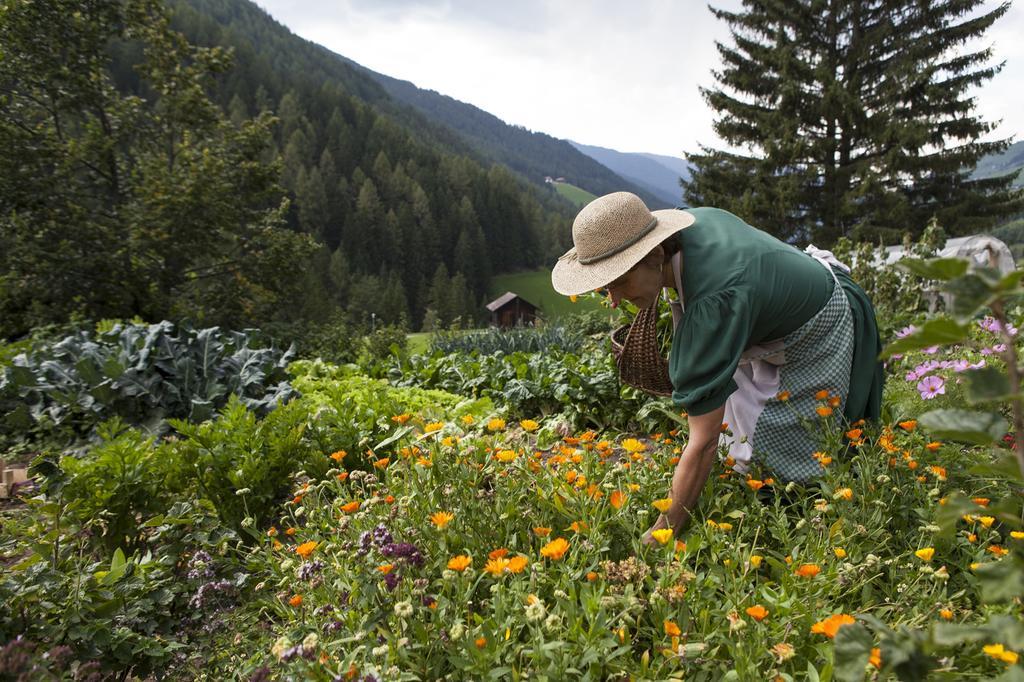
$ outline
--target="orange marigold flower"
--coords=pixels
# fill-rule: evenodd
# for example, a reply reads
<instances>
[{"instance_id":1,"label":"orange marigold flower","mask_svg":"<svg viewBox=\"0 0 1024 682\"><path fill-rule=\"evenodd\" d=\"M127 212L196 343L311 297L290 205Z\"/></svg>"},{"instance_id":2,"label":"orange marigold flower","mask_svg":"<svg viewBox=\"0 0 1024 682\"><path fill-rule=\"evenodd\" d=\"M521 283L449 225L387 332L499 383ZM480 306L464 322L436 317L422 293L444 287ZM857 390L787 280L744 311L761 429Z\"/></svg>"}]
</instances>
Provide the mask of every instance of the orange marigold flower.
<instances>
[{"instance_id":1,"label":"orange marigold flower","mask_svg":"<svg viewBox=\"0 0 1024 682\"><path fill-rule=\"evenodd\" d=\"M517 574L521 572L525 569L529 562L528 558L522 555L518 555L509 559L508 562L507 569L510 573Z\"/></svg>"},{"instance_id":2,"label":"orange marigold flower","mask_svg":"<svg viewBox=\"0 0 1024 682\"><path fill-rule=\"evenodd\" d=\"M768 610L763 605L755 605L746 609L746 613L757 621L761 621L766 618L769 614Z\"/></svg>"},{"instance_id":3,"label":"orange marigold flower","mask_svg":"<svg viewBox=\"0 0 1024 682\"><path fill-rule=\"evenodd\" d=\"M669 620L664 620L663 623L664 630L666 635L670 637L677 637L682 635L681 630L678 625L674 622Z\"/></svg>"},{"instance_id":4,"label":"orange marigold flower","mask_svg":"<svg viewBox=\"0 0 1024 682\"><path fill-rule=\"evenodd\" d=\"M424 425L424 433L432 433L441 430L444 426L444 422L437 421L439 422L434 422L428 423Z\"/></svg>"},{"instance_id":5,"label":"orange marigold flower","mask_svg":"<svg viewBox=\"0 0 1024 682\"><path fill-rule=\"evenodd\" d=\"M509 564L509 560L503 557L492 558L485 564L484 571L494 576L501 575L505 571Z\"/></svg>"},{"instance_id":6,"label":"orange marigold flower","mask_svg":"<svg viewBox=\"0 0 1024 682\"><path fill-rule=\"evenodd\" d=\"M990 499L982 497L976 497L971 500L976 504L982 507L987 507L990 503Z\"/></svg>"},{"instance_id":7,"label":"orange marigold flower","mask_svg":"<svg viewBox=\"0 0 1024 682\"><path fill-rule=\"evenodd\" d=\"M645 444L637 439L633 438L627 438L621 442L621 447L631 454L639 453L645 451L647 448Z\"/></svg>"},{"instance_id":8,"label":"orange marigold flower","mask_svg":"<svg viewBox=\"0 0 1024 682\"><path fill-rule=\"evenodd\" d=\"M303 602L303 596L300 594L295 594L290 598L288 603L293 607L299 607Z\"/></svg>"},{"instance_id":9,"label":"orange marigold flower","mask_svg":"<svg viewBox=\"0 0 1024 682\"><path fill-rule=\"evenodd\" d=\"M939 612L940 617L946 620L952 620L954 616L953 610L947 609L941 609Z\"/></svg>"},{"instance_id":10,"label":"orange marigold flower","mask_svg":"<svg viewBox=\"0 0 1024 682\"><path fill-rule=\"evenodd\" d=\"M299 545L295 549L296 554L297 554L304 559L308 559L309 557L318 546L319 543L313 541L309 541Z\"/></svg>"},{"instance_id":11,"label":"orange marigold flower","mask_svg":"<svg viewBox=\"0 0 1024 682\"><path fill-rule=\"evenodd\" d=\"M802 564L795 570L795 574L804 578L812 578L819 574L821 569L817 564Z\"/></svg>"},{"instance_id":12,"label":"orange marigold flower","mask_svg":"<svg viewBox=\"0 0 1024 682\"><path fill-rule=\"evenodd\" d=\"M353 513L357 511L360 507L360 501L352 501L345 504L340 507L341 511L347 513Z\"/></svg>"},{"instance_id":13,"label":"orange marigold flower","mask_svg":"<svg viewBox=\"0 0 1024 682\"><path fill-rule=\"evenodd\" d=\"M827 618L812 625L810 631L813 634L822 634L830 638L834 638L837 632L842 626L855 623L857 621L852 616L845 614L836 614Z\"/></svg>"},{"instance_id":14,"label":"orange marigold flower","mask_svg":"<svg viewBox=\"0 0 1024 682\"><path fill-rule=\"evenodd\" d=\"M297 533L296 528L292 527L285 530L285 534L288 536L293 536Z\"/></svg>"},{"instance_id":15,"label":"orange marigold flower","mask_svg":"<svg viewBox=\"0 0 1024 682\"><path fill-rule=\"evenodd\" d=\"M730 426L728 422L723 422L720 427L720 432L724 433L728 431Z\"/></svg>"},{"instance_id":16,"label":"orange marigold flower","mask_svg":"<svg viewBox=\"0 0 1024 682\"><path fill-rule=\"evenodd\" d=\"M374 468L383 469L387 467L390 461L390 458L383 458L376 460L373 464Z\"/></svg>"},{"instance_id":17,"label":"orange marigold flower","mask_svg":"<svg viewBox=\"0 0 1024 682\"><path fill-rule=\"evenodd\" d=\"M564 538L558 537L553 540L542 547L540 551L541 555L550 559L556 560L560 560L569 549L569 544Z\"/></svg>"},{"instance_id":18,"label":"orange marigold flower","mask_svg":"<svg viewBox=\"0 0 1024 682\"><path fill-rule=\"evenodd\" d=\"M508 463L516 459L517 455L516 451L509 449L500 450L495 453L494 457L500 461L504 463Z\"/></svg>"},{"instance_id":19,"label":"orange marigold flower","mask_svg":"<svg viewBox=\"0 0 1024 682\"><path fill-rule=\"evenodd\" d=\"M384 499L385 503L389 504L393 504L396 500L396 499L393 495L389 494L384 497Z\"/></svg>"},{"instance_id":20,"label":"orange marigold flower","mask_svg":"<svg viewBox=\"0 0 1024 682\"><path fill-rule=\"evenodd\" d=\"M761 480L751 478L746 480L746 484L754 491L760 490L765 484L765 482Z\"/></svg>"},{"instance_id":21,"label":"orange marigold flower","mask_svg":"<svg viewBox=\"0 0 1024 682\"><path fill-rule=\"evenodd\" d=\"M391 417L391 420L399 424L403 424L407 422L411 418L411 414L407 413L401 413L403 414L396 415Z\"/></svg>"},{"instance_id":22,"label":"orange marigold flower","mask_svg":"<svg viewBox=\"0 0 1024 682\"><path fill-rule=\"evenodd\" d=\"M599 576L596 572L592 571L590 571L586 574L586 578L589 582L593 582L597 580Z\"/></svg>"},{"instance_id":23,"label":"orange marigold flower","mask_svg":"<svg viewBox=\"0 0 1024 682\"><path fill-rule=\"evenodd\" d=\"M498 559L508 556L509 550L505 548L499 548L491 551L488 555L489 559Z\"/></svg>"},{"instance_id":24,"label":"orange marigold flower","mask_svg":"<svg viewBox=\"0 0 1024 682\"><path fill-rule=\"evenodd\" d=\"M533 532L539 537L547 537L550 533L552 529L549 527L534 527Z\"/></svg>"},{"instance_id":25,"label":"orange marigold flower","mask_svg":"<svg viewBox=\"0 0 1024 682\"><path fill-rule=\"evenodd\" d=\"M991 545L985 549L988 551L998 556L1004 556L1009 553L1009 550L999 545Z\"/></svg>"},{"instance_id":26,"label":"orange marigold flower","mask_svg":"<svg viewBox=\"0 0 1024 682\"><path fill-rule=\"evenodd\" d=\"M338 481L343 482L349 477L349 472L345 471L341 471L343 472L338 473L336 477Z\"/></svg>"},{"instance_id":27,"label":"orange marigold flower","mask_svg":"<svg viewBox=\"0 0 1024 682\"><path fill-rule=\"evenodd\" d=\"M941 447L942 443L937 441L926 443L925 448L932 452L937 451Z\"/></svg>"},{"instance_id":28,"label":"orange marigold flower","mask_svg":"<svg viewBox=\"0 0 1024 682\"><path fill-rule=\"evenodd\" d=\"M992 644L983 646L984 653L1003 662L1013 665L1018 661L1019 657L1017 653L1005 648L1003 644Z\"/></svg>"},{"instance_id":29,"label":"orange marigold flower","mask_svg":"<svg viewBox=\"0 0 1024 682\"><path fill-rule=\"evenodd\" d=\"M898 426L906 431L910 432L914 431L917 425L917 420L906 420L898 423Z\"/></svg>"},{"instance_id":30,"label":"orange marigold flower","mask_svg":"<svg viewBox=\"0 0 1024 682\"><path fill-rule=\"evenodd\" d=\"M493 418L488 421L486 426L489 431L493 432L497 431L502 430L506 427L506 423L504 419L498 418Z\"/></svg>"},{"instance_id":31,"label":"orange marigold flower","mask_svg":"<svg viewBox=\"0 0 1024 682\"><path fill-rule=\"evenodd\" d=\"M815 409L817 414L822 417L826 417L830 416L833 412L833 408L826 406L820 406Z\"/></svg>"},{"instance_id":32,"label":"orange marigold flower","mask_svg":"<svg viewBox=\"0 0 1024 682\"><path fill-rule=\"evenodd\" d=\"M330 457L332 460L340 462L348 453L344 450L340 450L331 454Z\"/></svg>"},{"instance_id":33,"label":"orange marigold flower","mask_svg":"<svg viewBox=\"0 0 1024 682\"><path fill-rule=\"evenodd\" d=\"M276 537L278 534L276 527L272 526L268 529L267 534L270 537Z\"/></svg>"},{"instance_id":34,"label":"orange marigold flower","mask_svg":"<svg viewBox=\"0 0 1024 682\"><path fill-rule=\"evenodd\" d=\"M620 509L623 505L625 501L626 497L624 493L620 490L614 490L609 497L609 504L615 509Z\"/></svg>"},{"instance_id":35,"label":"orange marigold flower","mask_svg":"<svg viewBox=\"0 0 1024 682\"><path fill-rule=\"evenodd\" d=\"M862 437L863 430L858 428L849 430L845 433L846 437L851 440L856 440Z\"/></svg>"},{"instance_id":36,"label":"orange marigold flower","mask_svg":"<svg viewBox=\"0 0 1024 682\"><path fill-rule=\"evenodd\" d=\"M527 432L531 432L535 431L539 429L539 423L533 420L529 419L525 419L520 421L520 425L523 430Z\"/></svg>"},{"instance_id":37,"label":"orange marigold flower","mask_svg":"<svg viewBox=\"0 0 1024 682\"><path fill-rule=\"evenodd\" d=\"M454 514L446 511L437 511L429 517L431 522L439 529L444 529L454 518Z\"/></svg>"},{"instance_id":38,"label":"orange marigold flower","mask_svg":"<svg viewBox=\"0 0 1024 682\"><path fill-rule=\"evenodd\" d=\"M394 564L388 563L390 564L385 564L377 566L376 570L385 575L389 574L394 568Z\"/></svg>"},{"instance_id":39,"label":"orange marigold flower","mask_svg":"<svg viewBox=\"0 0 1024 682\"><path fill-rule=\"evenodd\" d=\"M814 397L817 401L826 400L829 396L829 392L823 389L816 392Z\"/></svg>"},{"instance_id":40,"label":"orange marigold flower","mask_svg":"<svg viewBox=\"0 0 1024 682\"><path fill-rule=\"evenodd\" d=\"M789 400L791 396L791 392L784 390L777 393L776 398L780 401L785 402Z\"/></svg>"},{"instance_id":41,"label":"orange marigold flower","mask_svg":"<svg viewBox=\"0 0 1024 682\"><path fill-rule=\"evenodd\" d=\"M462 572L472 564L472 558L467 555L458 555L449 559L447 563L447 568L458 572Z\"/></svg>"},{"instance_id":42,"label":"orange marigold flower","mask_svg":"<svg viewBox=\"0 0 1024 682\"><path fill-rule=\"evenodd\" d=\"M828 399L828 403L831 407L836 408L840 407L841 402L841 398L838 396L833 396Z\"/></svg>"},{"instance_id":43,"label":"orange marigold flower","mask_svg":"<svg viewBox=\"0 0 1024 682\"><path fill-rule=\"evenodd\" d=\"M947 470L943 467L935 465L930 465L929 470L941 481L945 481L947 478Z\"/></svg>"},{"instance_id":44,"label":"orange marigold flower","mask_svg":"<svg viewBox=\"0 0 1024 682\"><path fill-rule=\"evenodd\" d=\"M853 493L852 489L848 488L839 488L834 494L834 498L841 499L849 501L853 499Z\"/></svg>"},{"instance_id":45,"label":"orange marigold flower","mask_svg":"<svg viewBox=\"0 0 1024 682\"><path fill-rule=\"evenodd\" d=\"M871 649L869 660L869 664L876 668L876 669L880 669L882 665L880 648L876 647Z\"/></svg>"},{"instance_id":46,"label":"orange marigold flower","mask_svg":"<svg viewBox=\"0 0 1024 682\"><path fill-rule=\"evenodd\" d=\"M482 636L477 638L474 643L476 647L481 649L487 646L487 638Z\"/></svg>"}]
</instances>

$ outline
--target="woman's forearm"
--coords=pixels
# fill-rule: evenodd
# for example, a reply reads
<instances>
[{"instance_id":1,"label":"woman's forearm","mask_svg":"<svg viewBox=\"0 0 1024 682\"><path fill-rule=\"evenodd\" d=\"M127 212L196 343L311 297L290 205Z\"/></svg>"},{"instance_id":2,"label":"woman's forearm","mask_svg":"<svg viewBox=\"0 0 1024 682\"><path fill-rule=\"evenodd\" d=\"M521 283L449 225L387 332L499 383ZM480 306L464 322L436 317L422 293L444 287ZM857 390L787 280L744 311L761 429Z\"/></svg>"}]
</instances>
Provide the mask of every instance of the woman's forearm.
<instances>
[{"instance_id":1,"label":"woman's forearm","mask_svg":"<svg viewBox=\"0 0 1024 682\"><path fill-rule=\"evenodd\" d=\"M700 442L691 438L684 449L673 475L671 490L672 505L666 515L670 527L674 530L682 527L688 520L699 499L713 464L717 449L717 438Z\"/></svg>"}]
</instances>

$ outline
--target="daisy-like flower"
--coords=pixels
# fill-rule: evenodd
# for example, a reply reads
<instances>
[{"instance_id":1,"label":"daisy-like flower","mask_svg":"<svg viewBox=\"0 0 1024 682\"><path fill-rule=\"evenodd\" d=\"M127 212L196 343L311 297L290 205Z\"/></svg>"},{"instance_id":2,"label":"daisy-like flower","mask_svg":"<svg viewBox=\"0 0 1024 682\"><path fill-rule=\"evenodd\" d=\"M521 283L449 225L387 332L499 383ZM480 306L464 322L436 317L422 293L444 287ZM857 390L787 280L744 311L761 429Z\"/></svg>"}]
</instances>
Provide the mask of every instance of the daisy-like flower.
<instances>
[{"instance_id":1,"label":"daisy-like flower","mask_svg":"<svg viewBox=\"0 0 1024 682\"><path fill-rule=\"evenodd\" d=\"M826 400L829 396L829 392L823 389L816 392L814 398L820 401Z\"/></svg>"},{"instance_id":2,"label":"daisy-like flower","mask_svg":"<svg viewBox=\"0 0 1024 682\"><path fill-rule=\"evenodd\" d=\"M289 605L293 607L297 607L302 605L303 601L303 596L300 594L294 594L289 600Z\"/></svg>"},{"instance_id":3,"label":"daisy-like flower","mask_svg":"<svg viewBox=\"0 0 1024 682\"><path fill-rule=\"evenodd\" d=\"M483 570L493 576L498 576L504 573L509 565L509 560L503 557L493 558L488 560Z\"/></svg>"},{"instance_id":4,"label":"daisy-like flower","mask_svg":"<svg viewBox=\"0 0 1024 682\"><path fill-rule=\"evenodd\" d=\"M853 491L849 488L839 488L833 495L833 499L842 499L847 501L852 500L853 496Z\"/></svg>"},{"instance_id":5,"label":"daisy-like flower","mask_svg":"<svg viewBox=\"0 0 1024 682\"><path fill-rule=\"evenodd\" d=\"M349 514L356 512L360 507L361 502L357 501L351 501L341 506L340 508L342 512Z\"/></svg>"},{"instance_id":6,"label":"daisy-like flower","mask_svg":"<svg viewBox=\"0 0 1024 682\"><path fill-rule=\"evenodd\" d=\"M461 572L465 571L472 563L472 558L467 555L458 555L449 559L447 563L447 568L454 571Z\"/></svg>"},{"instance_id":7,"label":"daisy-like flower","mask_svg":"<svg viewBox=\"0 0 1024 682\"><path fill-rule=\"evenodd\" d=\"M821 569L817 564L802 564L795 570L795 574L804 578L812 578L819 574Z\"/></svg>"},{"instance_id":8,"label":"daisy-like flower","mask_svg":"<svg viewBox=\"0 0 1024 682\"><path fill-rule=\"evenodd\" d=\"M935 375L931 375L924 378L916 385L922 399L929 400L945 393L945 382L943 378Z\"/></svg>"},{"instance_id":9,"label":"daisy-like flower","mask_svg":"<svg viewBox=\"0 0 1024 682\"><path fill-rule=\"evenodd\" d=\"M678 637L682 635L681 630L678 625L674 622L669 620L664 620L663 624L664 630L666 635L670 637Z\"/></svg>"},{"instance_id":10,"label":"daisy-like flower","mask_svg":"<svg viewBox=\"0 0 1024 682\"><path fill-rule=\"evenodd\" d=\"M952 620L954 616L953 610L947 609L941 609L939 612L940 617L945 620Z\"/></svg>"},{"instance_id":11,"label":"daisy-like flower","mask_svg":"<svg viewBox=\"0 0 1024 682\"><path fill-rule=\"evenodd\" d=\"M510 573L517 574L523 571L527 566L529 561L528 558L522 555L518 555L508 559L507 569Z\"/></svg>"},{"instance_id":12,"label":"daisy-like flower","mask_svg":"<svg viewBox=\"0 0 1024 682\"><path fill-rule=\"evenodd\" d=\"M401 413L403 414L396 415L391 417L391 420L399 424L405 424L411 418L411 414L407 413Z\"/></svg>"},{"instance_id":13,"label":"daisy-like flower","mask_svg":"<svg viewBox=\"0 0 1024 682\"><path fill-rule=\"evenodd\" d=\"M615 510L620 509L623 505L626 499L626 495L620 490L614 490L609 497L609 503Z\"/></svg>"},{"instance_id":14,"label":"daisy-like flower","mask_svg":"<svg viewBox=\"0 0 1024 682\"><path fill-rule=\"evenodd\" d=\"M830 416L833 412L833 408L826 406L818 406L815 411L821 417L826 417Z\"/></svg>"},{"instance_id":15,"label":"daisy-like flower","mask_svg":"<svg viewBox=\"0 0 1024 682\"><path fill-rule=\"evenodd\" d=\"M899 427L908 432L913 432L917 425L917 420L906 420L898 423Z\"/></svg>"},{"instance_id":16,"label":"daisy-like flower","mask_svg":"<svg viewBox=\"0 0 1024 682\"><path fill-rule=\"evenodd\" d=\"M434 422L428 423L424 425L424 433L432 433L440 430L444 427L444 423L439 421L440 422Z\"/></svg>"},{"instance_id":17,"label":"daisy-like flower","mask_svg":"<svg viewBox=\"0 0 1024 682\"><path fill-rule=\"evenodd\" d=\"M512 462L517 458L517 454L514 450L508 449L503 449L495 453L494 457L501 462L506 463Z\"/></svg>"},{"instance_id":18,"label":"daisy-like flower","mask_svg":"<svg viewBox=\"0 0 1024 682\"><path fill-rule=\"evenodd\" d=\"M564 538L558 537L553 540L542 547L540 551L541 555L552 560L561 560L569 548L569 544Z\"/></svg>"},{"instance_id":19,"label":"daisy-like flower","mask_svg":"<svg viewBox=\"0 0 1024 682\"><path fill-rule=\"evenodd\" d=\"M751 555L749 562L755 569L760 567L764 557L760 555Z\"/></svg>"},{"instance_id":20,"label":"daisy-like flower","mask_svg":"<svg viewBox=\"0 0 1024 682\"><path fill-rule=\"evenodd\" d=\"M835 556L841 559L846 557L847 553L845 549L841 547L837 547L833 549L833 551Z\"/></svg>"},{"instance_id":21,"label":"daisy-like flower","mask_svg":"<svg viewBox=\"0 0 1024 682\"><path fill-rule=\"evenodd\" d=\"M519 422L524 431L529 432L533 432L539 429L539 425L535 420L525 419Z\"/></svg>"},{"instance_id":22,"label":"daisy-like flower","mask_svg":"<svg viewBox=\"0 0 1024 682\"><path fill-rule=\"evenodd\" d=\"M875 647L871 649L869 657L869 664L877 669L881 669L882 664L880 647Z\"/></svg>"},{"instance_id":23,"label":"daisy-like flower","mask_svg":"<svg viewBox=\"0 0 1024 682\"><path fill-rule=\"evenodd\" d=\"M991 516L980 516L976 518L984 527L989 528L994 524L995 518Z\"/></svg>"},{"instance_id":24,"label":"daisy-like flower","mask_svg":"<svg viewBox=\"0 0 1024 682\"><path fill-rule=\"evenodd\" d=\"M927 547L915 551L915 556L922 560L926 562L930 562L934 556L935 550L931 547Z\"/></svg>"},{"instance_id":25,"label":"daisy-like flower","mask_svg":"<svg viewBox=\"0 0 1024 682\"><path fill-rule=\"evenodd\" d=\"M488 421L486 426L489 431L494 432L502 430L506 428L506 423L504 419L498 418L493 418Z\"/></svg>"},{"instance_id":26,"label":"daisy-like flower","mask_svg":"<svg viewBox=\"0 0 1024 682\"><path fill-rule=\"evenodd\" d=\"M319 542L311 541L299 545L295 548L295 552L304 559L308 559L309 557L318 546Z\"/></svg>"},{"instance_id":27,"label":"daisy-like flower","mask_svg":"<svg viewBox=\"0 0 1024 682\"><path fill-rule=\"evenodd\" d=\"M777 393L776 398L780 401L785 402L789 400L791 396L791 392L784 390Z\"/></svg>"},{"instance_id":28,"label":"daisy-like flower","mask_svg":"<svg viewBox=\"0 0 1024 682\"><path fill-rule=\"evenodd\" d=\"M454 514L446 511L437 511L429 517L432 523L439 529L444 529L454 518Z\"/></svg>"},{"instance_id":29,"label":"daisy-like flower","mask_svg":"<svg viewBox=\"0 0 1024 682\"><path fill-rule=\"evenodd\" d=\"M634 438L628 438L621 442L621 447L631 454L643 452L647 449L646 445L640 441Z\"/></svg>"},{"instance_id":30,"label":"daisy-like flower","mask_svg":"<svg viewBox=\"0 0 1024 682\"><path fill-rule=\"evenodd\" d=\"M751 617L760 622L766 618L769 614L768 610L763 605L755 605L746 609L746 613Z\"/></svg>"},{"instance_id":31,"label":"daisy-like flower","mask_svg":"<svg viewBox=\"0 0 1024 682\"><path fill-rule=\"evenodd\" d=\"M339 450L331 454L330 457L333 461L340 462L348 453L344 450Z\"/></svg>"},{"instance_id":32,"label":"daisy-like flower","mask_svg":"<svg viewBox=\"0 0 1024 682\"><path fill-rule=\"evenodd\" d=\"M651 535L659 544L664 545L671 539L673 535L673 531L670 529L660 529L658 530L652 531Z\"/></svg>"},{"instance_id":33,"label":"daisy-like flower","mask_svg":"<svg viewBox=\"0 0 1024 682\"><path fill-rule=\"evenodd\" d=\"M812 625L810 631L813 634L822 634L831 639L834 638L839 629L844 625L856 623L856 619L847 614L835 614L822 621L817 622Z\"/></svg>"},{"instance_id":34,"label":"daisy-like flower","mask_svg":"<svg viewBox=\"0 0 1024 682\"><path fill-rule=\"evenodd\" d=\"M671 508L673 500L670 496L666 498L658 499L653 502L653 506L660 512L665 513Z\"/></svg>"},{"instance_id":35,"label":"daisy-like flower","mask_svg":"<svg viewBox=\"0 0 1024 682\"><path fill-rule=\"evenodd\" d=\"M539 537L546 537L550 534L552 529L549 527L533 527L533 532Z\"/></svg>"},{"instance_id":36,"label":"daisy-like flower","mask_svg":"<svg viewBox=\"0 0 1024 682\"><path fill-rule=\"evenodd\" d=\"M466 414L461 417L462 423L467 426L471 425L475 423L474 417L470 414Z\"/></svg>"},{"instance_id":37,"label":"daisy-like flower","mask_svg":"<svg viewBox=\"0 0 1024 682\"><path fill-rule=\"evenodd\" d=\"M983 646L984 653L996 659L1011 665L1015 664L1019 660L1019 655L1015 652L1006 649L1003 644L992 644Z\"/></svg>"}]
</instances>

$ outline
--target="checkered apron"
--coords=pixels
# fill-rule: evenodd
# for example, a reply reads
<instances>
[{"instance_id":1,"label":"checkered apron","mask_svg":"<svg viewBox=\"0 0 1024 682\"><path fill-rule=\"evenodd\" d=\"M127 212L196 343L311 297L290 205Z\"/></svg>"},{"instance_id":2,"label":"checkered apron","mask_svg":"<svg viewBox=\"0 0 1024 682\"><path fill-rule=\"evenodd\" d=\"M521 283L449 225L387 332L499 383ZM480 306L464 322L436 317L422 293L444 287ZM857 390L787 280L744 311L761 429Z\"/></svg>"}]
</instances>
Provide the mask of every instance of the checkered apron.
<instances>
[{"instance_id":1,"label":"checkered apron","mask_svg":"<svg viewBox=\"0 0 1024 682\"><path fill-rule=\"evenodd\" d=\"M836 280L832 295L820 311L799 328L781 339L750 347L743 354L733 377L738 388L726 401L724 418L729 430L722 435L720 444L735 461L734 469L742 473L749 471L752 464L761 464L782 480L806 481L820 474L822 469L812 455L820 446L816 408L822 404L813 397L822 389L841 399L840 405L834 408L834 414L842 414L849 388L854 341L853 317L844 290L832 270L833 266L849 270L828 252L810 247L805 251L826 267ZM782 401L776 398L781 391L789 392L788 400ZM678 291L683 288L676 268Z\"/></svg>"}]
</instances>

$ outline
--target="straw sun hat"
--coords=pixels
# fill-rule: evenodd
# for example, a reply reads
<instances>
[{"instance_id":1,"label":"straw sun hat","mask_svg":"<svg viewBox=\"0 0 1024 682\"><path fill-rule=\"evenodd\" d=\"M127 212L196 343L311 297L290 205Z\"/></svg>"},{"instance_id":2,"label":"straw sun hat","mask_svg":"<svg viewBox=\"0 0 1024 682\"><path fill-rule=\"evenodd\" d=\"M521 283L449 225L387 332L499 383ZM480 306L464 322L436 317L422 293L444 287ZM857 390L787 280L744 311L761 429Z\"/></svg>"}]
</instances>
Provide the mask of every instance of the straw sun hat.
<instances>
[{"instance_id":1,"label":"straw sun hat","mask_svg":"<svg viewBox=\"0 0 1024 682\"><path fill-rule=\"evenodd\" d=\"M605 286L628 271L661 242L678 231L693 224L695 218L690 212L674 209L650 211L640 198L630 192L616 192L594 199L578 213L572 228L574 247L560 257L552 272L552 284L555 290L564 295L578 295Z\"/></svg>"}]
</instances>

